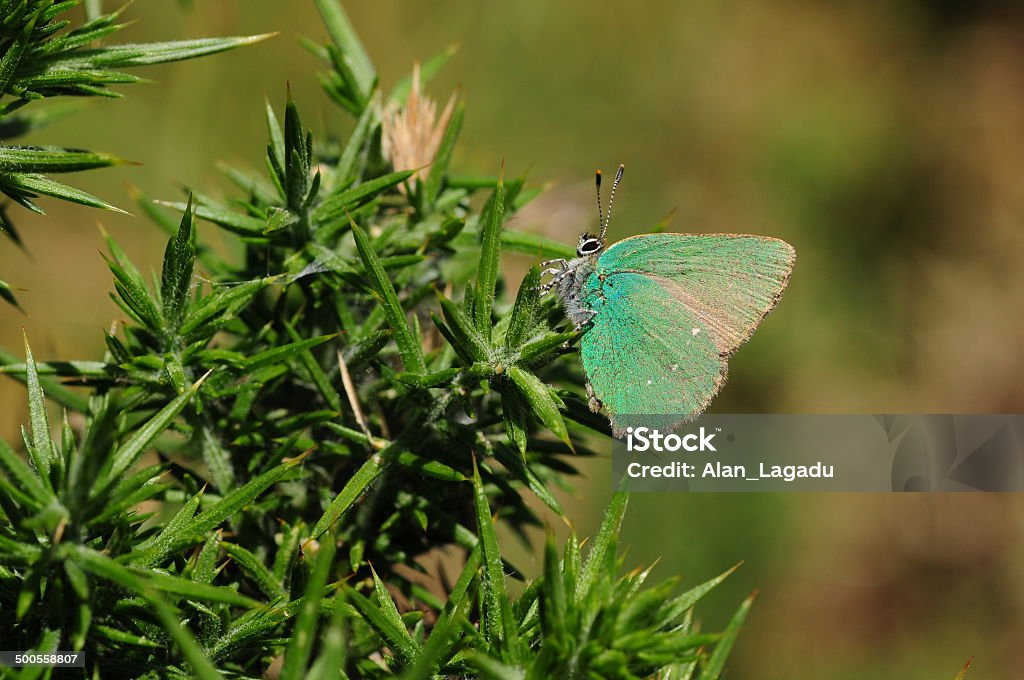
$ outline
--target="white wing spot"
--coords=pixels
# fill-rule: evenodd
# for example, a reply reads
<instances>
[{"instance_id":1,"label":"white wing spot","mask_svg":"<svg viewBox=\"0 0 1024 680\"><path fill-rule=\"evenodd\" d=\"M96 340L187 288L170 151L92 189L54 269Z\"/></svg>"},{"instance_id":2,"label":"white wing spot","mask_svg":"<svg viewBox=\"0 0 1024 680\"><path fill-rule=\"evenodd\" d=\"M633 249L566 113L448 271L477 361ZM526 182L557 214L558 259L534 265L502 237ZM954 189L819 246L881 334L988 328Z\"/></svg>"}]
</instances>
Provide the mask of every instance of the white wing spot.
<instances>
[{"instance_id":1,"label":"white wing spot","mask_svg":"<svg viewBox=\"0 0 1024 680\"><path fill-rule=\"evenodd\" d=\"M652 380L647 380L647 385L651 385L652 384Z\"/></svg>"},{"instance_id":2,"label":"white wing spot","mask_svg":"<svg viewBox=\"0 0 1024 680\"><path fill-rule=\"evenodd\" d=\"M679 366L678 364L675 364L671 366L671 371L674 372L678 370Z\"/></svg>"},{"instance_id":3,"label":"white wing spot","mask_svg":"<svg viewBox=\"0 0 1024 680\"><path fill-rule=\"evenodd\" d=\"M691 331L692 336L696 336L701 332L699 327L694 327Z\"/></svg>"}]
</instances>

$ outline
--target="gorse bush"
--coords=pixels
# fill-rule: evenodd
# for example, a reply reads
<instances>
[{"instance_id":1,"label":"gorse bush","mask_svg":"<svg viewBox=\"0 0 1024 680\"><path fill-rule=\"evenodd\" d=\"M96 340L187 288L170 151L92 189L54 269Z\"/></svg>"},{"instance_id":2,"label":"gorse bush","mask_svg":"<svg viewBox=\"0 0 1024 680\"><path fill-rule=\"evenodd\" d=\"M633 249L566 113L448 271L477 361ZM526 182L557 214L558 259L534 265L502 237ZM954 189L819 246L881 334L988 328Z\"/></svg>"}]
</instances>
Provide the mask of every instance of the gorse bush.
<instances>
[{"instance_id":1,"label":"gorse bush","mask_svg":"<svg viewBox=\"0 0 1024 680\"><path fill-rule=\"evenodd\" d=\"M27 109L28 105L56 97L120 97L114 86L137 82L139 78L123 69L188 59L219 52L266 38L262 36L206 39L159 43L102 45L98 42L122 29L118 12L104 14L96 1L84 3L88 20L75 26L71 17L77 11L79 0L0 0L0 183L0 191L12 201L34 212L43 212L34 200L43 195L98 208L117 209L103 200L50 178L50 174L82 171L119 164L125 161L111 155L71 149L6 144L10 140L27 134L69 113L69 108ZM0 210L0 230L16 244L20 244L19 234L5 210ZM10 284L0 279L0 295L8 304L17 304Z\"/></svg>"},{"instance_id":2,"label":"gorse bush","mask_svg":"<svg viewBox=\"0 0 1024 680\"><path fill-rule=\"evenodd\" d=\"M110 331L101 361L39 362L3 354L4 371L26 381L30 415L22 455L0 443L0 631L6 649L82 650L90 676L388 677L471 676L549 678L719 677L750 604L744 602L723 634L699 632L692 607L728 573L676 596L674 580L647 587L648 571L621 572L616 540L627 498L616 494L589 551L571 536L561 555L547 538L542 575L511 596L505 581L524 577L503 555L496 534L496 522L521 535L541 523L534 497L556 515L564 513L551 487L569 484L574 461L609 433L607 421L588 410L574 351L578 334L538 292L539 270L533 267L514 296L508 296L498 263L503 249L540 257L571 257L573 248L504 226L507 219L538 193L519 178L457 175L449 167L465 110L458 96L441 107L424 95L424 83L451 54L440 54L383 94L370 60L339 4L317 0L331 43L310 48L324 63L324 91L354 122L345 138L314 137L289 98L281 115L268 105L266 173L226 169L239 194L226 204L196 192L180 201L139 204L169 236L161 271L149 283L110 237L108 262L125 322ZM455 546L459 575L453 584L421 565L424 553ZM238 258L224 259L200 233L220 229L238 240ZM34 32L25 19L26 55L68 38ZM54 438L45 398L65 408L62 426ZM86 55L118 54L117 48L90 47ZM83 27L58 34L104 37ZM94 78L100 64L77 57ZM438 580L445 598L423 583ZM110 16L85 25L113 26Z\"/></svg>"}]
</instances>

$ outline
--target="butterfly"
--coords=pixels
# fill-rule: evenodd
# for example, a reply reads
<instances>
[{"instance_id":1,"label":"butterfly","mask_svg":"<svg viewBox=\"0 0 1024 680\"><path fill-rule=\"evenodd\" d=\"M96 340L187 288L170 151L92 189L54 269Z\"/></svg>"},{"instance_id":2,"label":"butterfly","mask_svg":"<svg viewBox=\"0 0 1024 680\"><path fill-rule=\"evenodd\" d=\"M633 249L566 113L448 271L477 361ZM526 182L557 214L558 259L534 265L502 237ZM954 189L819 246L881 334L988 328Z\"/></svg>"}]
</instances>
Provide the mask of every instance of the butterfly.
<instances>
[{"instance_id":1,"label":"butterfly","mask_svg":"<svg viewBox=\"0 0 1024 680\"><path fill-rule=\"evenodd\" d=\"M615 193L625 169L620 164L610 192L607 215L602 210L600 170L596 175L599 235L584 233L579 238L576 258L543 261L543 274L552 277L539 288L542 296L554 291L570 321L580 333L580 352L592 411L606 408L615 437L625 433L629 415L670 416L666 430L692 420L705 410L727 379L727 358L749 338L764 317L774 308L787 285L795 260L795 248L780 239L754 235L653 233L630 237L608 246L605 239Z\"/></svg>"}]
</instances>

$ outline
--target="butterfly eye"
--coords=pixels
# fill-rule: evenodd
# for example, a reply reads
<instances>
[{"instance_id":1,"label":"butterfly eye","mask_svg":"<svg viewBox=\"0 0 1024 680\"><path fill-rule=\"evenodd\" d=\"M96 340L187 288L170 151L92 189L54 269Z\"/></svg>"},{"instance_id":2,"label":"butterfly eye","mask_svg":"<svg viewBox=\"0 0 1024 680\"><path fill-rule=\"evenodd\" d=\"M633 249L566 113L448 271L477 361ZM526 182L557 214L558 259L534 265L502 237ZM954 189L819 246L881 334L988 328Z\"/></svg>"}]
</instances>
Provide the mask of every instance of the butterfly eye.
<instances>
[{"instance_id":1,"label":"butterfly eye","mask_svg":"<svg viewBox=\"0 0 1024 680\"><path fill-rule=\"evenodd\" d=\"M589 238L585 239L581 239L577 249L577 255L581 257L594 254L600 251L603 246L601 240L594 238Z\"/></svg>"}]
</instances>

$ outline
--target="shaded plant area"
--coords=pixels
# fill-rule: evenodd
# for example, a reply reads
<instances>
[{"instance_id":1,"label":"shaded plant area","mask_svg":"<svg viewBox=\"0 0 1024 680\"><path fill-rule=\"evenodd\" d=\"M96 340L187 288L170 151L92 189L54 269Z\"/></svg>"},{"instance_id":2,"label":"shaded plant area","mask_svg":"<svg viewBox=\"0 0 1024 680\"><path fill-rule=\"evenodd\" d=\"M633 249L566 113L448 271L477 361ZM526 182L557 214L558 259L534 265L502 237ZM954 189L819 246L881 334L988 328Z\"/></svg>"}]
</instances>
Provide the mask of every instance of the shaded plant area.
<instances>
[{"instance_id":1,"label":"shaded plant area","mask_svg":"<svg viewBox=\"0 0 1024 680\"><path fill-rule=\"evenodd\" d=\"M313 136L290 97L281 112L268 105L266 167L262 173L224 168L239 191L229 202L194 192L180 201L139 200L139 207L169 235L161 271L148 281L110 237L106 239L116 301L126 317L109 331L102 360L46 361L0 353L3 371L25 382L31 409L21 454L0 443L0 632L8 649L85 650L89 675L116 677L258 677L269 671L280 677L457 677L719 678L751 602L743 603L724 632L704 634L693 621L693 606L729 573L677 595L675 580L646 587L650 570L623 571L616 541L627 498L616 494L588 551L572 536L560 554L548 537L542 574L511 597L506 581L524 578L498 545L497 522L523 538L542 523L541 510L565 517L553 489L568 486L577 459L609 433L607 421L587 409L574 347L577 334L538 292L539 270L533 267L513 297L498 266L503 250L544 258L572 256L573 248L506 227L506 220L538 193L521 177L457 175L449 167L465 111L458 95L441 108L424 95L424 84L451 55L444 51L384 93L368 56L339 3L317 0L330 42L306 45L321 61L323 90L351 120L346 136ZM454 584L416 561L427 552L460 548ZM209 246L213 230L230 239L235 251L228 257ZM66 412L54 440L47 397Z\"/></svg>"}]
</instances>

